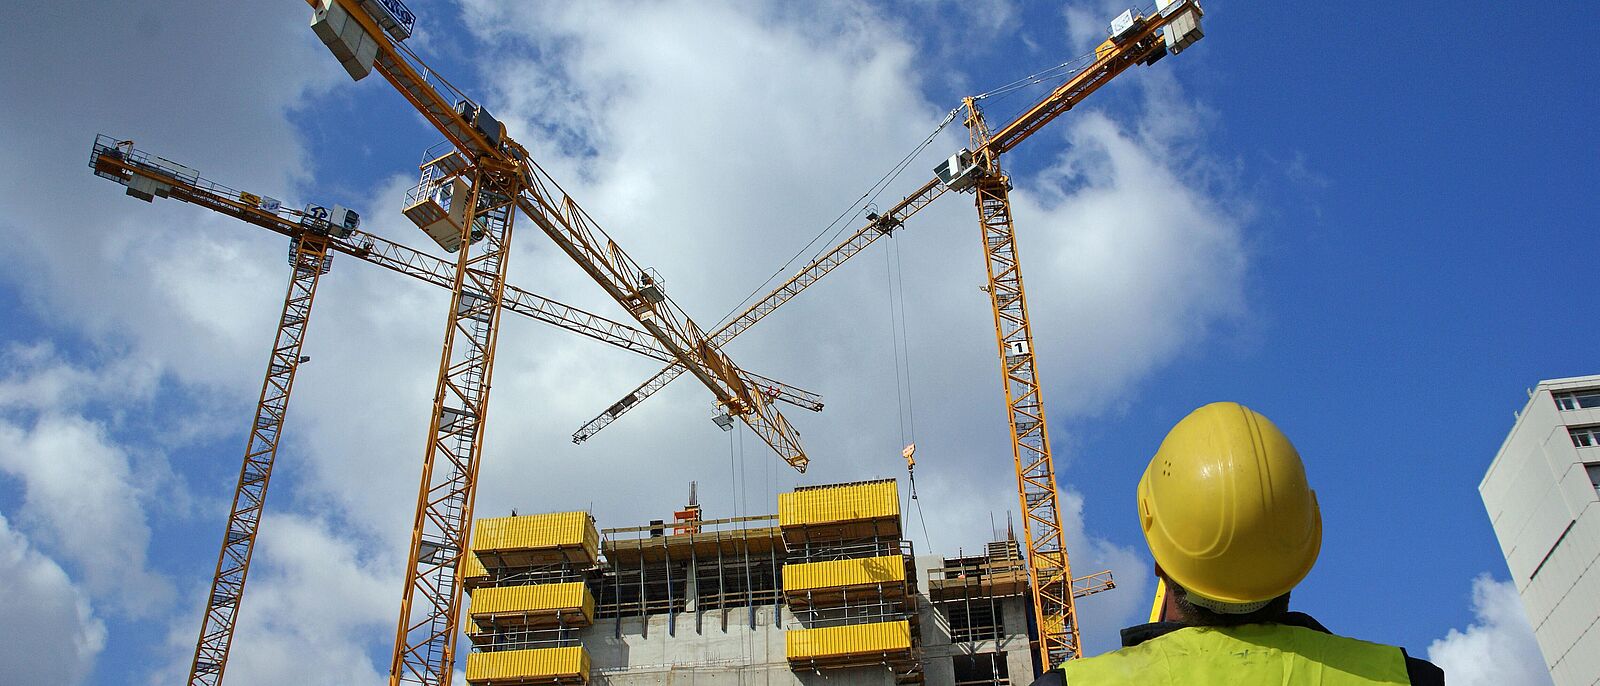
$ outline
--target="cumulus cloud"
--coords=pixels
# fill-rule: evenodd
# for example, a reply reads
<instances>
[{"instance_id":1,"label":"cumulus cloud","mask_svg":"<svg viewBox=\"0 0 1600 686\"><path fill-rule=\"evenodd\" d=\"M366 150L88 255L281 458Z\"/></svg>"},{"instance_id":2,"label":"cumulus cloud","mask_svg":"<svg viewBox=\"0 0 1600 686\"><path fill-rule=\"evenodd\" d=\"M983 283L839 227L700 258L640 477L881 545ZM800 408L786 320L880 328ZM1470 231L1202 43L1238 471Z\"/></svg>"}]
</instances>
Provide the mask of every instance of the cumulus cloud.
<instances>
[{"instance_id":1,"label":"cumulus cloud","mask_svg":"<svg viewBox=\"0 0 1600 686\"><path fill-rule=\"evenodd\" d=\"M1514 684L1528 686L1553 684L1514 584L1509 581L1497 581L1485 572L1472 581L1472 608L1476 621L1464 630L1451 629L1446 636L1433 642L1428 648L1428 659L1443 669L1452 686L1485 686Z\"/></svg>"},{"instance_id":2,"label":"cumulus cloud","mask_svg":"<svg viewBox=\"0 0 1600 686\"><path fill-rule=\"evenodd\" d=\"M38 364L47 354L35 348L13 350L8 358L21 361L22 367L0 378L0 398L14 401L0 404L0 470L22 484L21 522L42 531L47 546L78 566L90 591L111 601L107 604L137 616L150 614L171 598L170 584L146 568L146 553L150 532L140 498L147 495L134 480L134 469L127 449L109 436L104 425L78 413L75 404L63 400L94 392L98 383L85 383L78 389L73 382L95 379L108 382L98 390L105 395L128 397L128 387L112 380L122 378L111 369L89 370L62 363ZM54 399L60 404L44 407L39 402Z\"/></svg>"},{"instance_id":3,"label":"cumulus cloud","mask_svg":"<svg viewBox=\"0 0 1600 686\"><path fill-rule=\"evenodd\" d=\"M120 194L118 187L89 173L86 162L95 133L135 138L141 147L205 170L207 175L247 187L283 188L306 178L309 167L295 127L284 115L308 94L332 82L339 69L300 41L308 8L285 3L231 8L195 1L139 6L101 0L68 8L0 7L0 21L26 29L0 47L0 59L30 67L0 73L0 88L17 95L0 104L0 130L11 133L0 171L0 198L10 209L0 221L0 254L10 266L2 278L22 300L51 321L93 341L132 350L136 358L159 360L168 374L198 382L241 382L253 374L247 361L262 357L253 326L272 319L282 256L268 254L262 232L240 230L222 218L180 210L167 201L150 208Z\"/></svg>"},{"instance_id":4,"label":"cumulus cloud","mask_svg":"<svg viewBox=\"0 0 1600 686\"><path fill-rule=\"evenodd\" d=\"M1161 156L1164 145L1137 137L1100 112L1080 112L1067 131L1068 151L1043 173L1037 193L1019 193L1016 214L1030 220L1022 247L1028 250L1031 283L1038 302L1036 345L1058 374L1052 378L1054 407L1076 414L1110 410L1106 399L1173 359L1192 342L1244 311L1243 282L1247 263L1240 216L1222 210L1203 187L1197 187Z\"/></svg>"},{"instance_id":5,"label":"cumulus cloud","mask_svg":"<svg viewBox=\"0 0 1600 686\"><path fill-rule=\"evenodd\" d=\"M0 670L17 683L73 685L80 683L90 671L105 642L106 632L103 622L94 615L87 594L78 588L55 561L35 550L26 537L12 528L4 515L0 513L0 589L0 614L11 629L0 643Z\"/></svg>"},{"instance_id":6,"label":"cumulus cloud","mask_svg":"<svg viewBox=\"0 0 1600 686\"><path fill-rule=\"evenodd\" d=\"M247 591L242 602L226 675L227 682L247 685L297 683L310 686L379 683L383 676L371 658L372 649L387 647L382 639L393 630L394 591L400 587L398 559L368 557L342 528L318 517L289 514L269 514L264 518ZM195 604L191 613L183 613L170 622L166 642L173 659L146 679L151 686L181 681L187 676L201 607Z\"/></svg>"},{"instance_id":7,"label":"cumulus cloud","mask_svg":"<svg viewBox=\"0 0 1600 686\"><path fill-rule=\"evenodd\" d=\"M318 518L289 514L266 516L258 546L259 563L254 566L234 639L240 649L233 652L227 671L228 682L244 685L297 683L309 686L379 683L384 677L368 653L393 627L395 591L401 586L399 559L367 557L341 528ZM192 646L194 623L179 621L174 627L174 654ZM181 679L188 664L169 666L169 673ZM151 683L172 683L170 679Z\"/></svg>"}]
</instances>

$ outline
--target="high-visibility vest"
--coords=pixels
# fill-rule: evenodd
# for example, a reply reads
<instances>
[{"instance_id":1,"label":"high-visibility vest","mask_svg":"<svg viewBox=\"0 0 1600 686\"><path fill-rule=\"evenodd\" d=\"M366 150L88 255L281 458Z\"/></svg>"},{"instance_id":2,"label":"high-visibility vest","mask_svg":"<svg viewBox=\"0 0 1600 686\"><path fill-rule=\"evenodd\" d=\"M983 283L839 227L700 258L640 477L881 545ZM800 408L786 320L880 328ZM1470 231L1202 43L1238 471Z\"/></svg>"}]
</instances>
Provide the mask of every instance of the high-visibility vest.
<instances>
[{"instance_id":1,"label":"high-visibility vest","mask_svg":"<svg viewBox=\"0 0 1600 686\"><path fill-rule=\"evenodd\" d=\"M1252 624L1234 627L1187 627L1120 650L1090 658L1071 660L1062 665L1067 686L1099 686L1185 684L1200 686L1363 686L1377 684L1402 685L1410 684L1404 653L1400 648L1337 636L1302 627L1279 624Z\"/></svg>"}]
</instances>

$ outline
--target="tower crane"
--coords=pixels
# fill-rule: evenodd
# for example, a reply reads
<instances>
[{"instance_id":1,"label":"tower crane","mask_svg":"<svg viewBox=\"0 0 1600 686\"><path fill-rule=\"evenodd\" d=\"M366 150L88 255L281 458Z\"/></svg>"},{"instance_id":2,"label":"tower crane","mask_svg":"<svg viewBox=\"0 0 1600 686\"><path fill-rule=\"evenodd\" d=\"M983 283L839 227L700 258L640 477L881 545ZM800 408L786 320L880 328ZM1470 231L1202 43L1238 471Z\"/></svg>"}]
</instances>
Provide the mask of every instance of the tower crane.
<instances>
[{"instance_id":1,"label":"tower crane","mask_svg":"<svg viewBox=\"0 0 1600 686\"><path fill-rule=\"evenodd\" d=\"M519 209L676 359L710 389L725 417L738 417L790 465L803 472L809 460L793 427L763 393L746 383L738 367L664 291L660 279L624 252L480 104L444 81L404 44L415 26L416 16L399 0L306 0L314 10L310 28L357 81L376 70L447 139L448 146L421 166L421 179L407 198L406 215L448 250L455 248L458 258L424 465L389 683L448 684L452 675L461 591L458 566L467 547L498 328L513 221Z\"/></svg>"},{"instance_id":2,"label":"tower crane","mask_svg":"<svg viewBox=\"0 0 1600 686\"><path fill-rule=\"evenodd\" d=\"M213 686L222 680L279 442L296 372L308 358L300 354L320 276L330 271L333 252L338 251L444 288L450 285L449 272L452 266L433 256L361 231L359 216L346 208L310 205L304 210L287 209L270 197L235 190L203 178L191 168L133 148L132 142L100 135L92 147L90 165L97 174L126 186L128 195L150 202L156 197L177 198L291 237L290 281L217 562L188 681L191 686ZM507 285L506 309L664 362L674 359L645 332ZM821 399L808 392L747 371L746 382L758 385L780 400L812 410L821 410Z\"/></svg>"},{"instance_id":3,"label":"tower crane","mask_svg":"<svg viewBox=\"0 0 1600 686\"><path fill-rule=\"evenodd\" d=\"M1041 626L1037 653L1045 669L1082 654L1073 598L1100 588L1099 575L1073 580L1061 531L1059 505L1040 385L1035 369L1033 347L1009 201L1010 180L1000 167L999 158L1133 65L1150 65L1168 55L1179 53L1203 37L1199 22L1204 13L1197 0L1159 0L1152 15L1126 11L1111 22L1110 37L1083 59L1085 65L1024 112L996 130L988 127L978 103L988 95L966 97L950 118L960 115L969 131L970 147L957 152L936 169L935 177L883 213L868 213L866 223L711 334L713 344L724 345L878 239L902 227L904 222L947 191L973 192L979 215L993 313L1025 535L1033 606ZM581 443L683 373L684 368L670 364L578 430L572 438Z\"/></svg>"}]
</instances>

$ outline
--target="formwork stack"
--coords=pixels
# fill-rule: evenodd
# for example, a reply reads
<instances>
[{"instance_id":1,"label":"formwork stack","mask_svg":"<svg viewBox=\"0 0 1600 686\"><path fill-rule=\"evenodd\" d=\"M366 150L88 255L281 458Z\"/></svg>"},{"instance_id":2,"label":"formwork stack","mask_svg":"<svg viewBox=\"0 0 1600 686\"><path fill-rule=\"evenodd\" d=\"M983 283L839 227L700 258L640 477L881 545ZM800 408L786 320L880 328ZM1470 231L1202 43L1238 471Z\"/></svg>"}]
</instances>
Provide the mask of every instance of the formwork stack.
<instances>
[{"instance_id":1,"label":"formwork stack","mask_svg":"<svg viewBox=\"0 0 1600 686\"><path fill-rule=\"evenodd\" d=\"M589 680L590 659L577 634L595 621L595 599L586 581L598 562L599 534L591 517L583 511L480 520L475 523L472 554L466 557L461 572L464 587L472 597L466 630L473 647L466 664L466 681L474 686L525 686L534 684L584 686Z\"/></svg>"},{"instance_id":2,"label":"formwork stack","mask_svg":"<svg viewBox=\"0 0 1600 686\"><path fill-rule=\"evenodd\" d=\"M786 656L793 670L819 672L882 664L894 673L896 684L920 684L924 680L918 653L919 636L918 615L913 595L915 575L909 543L902 540L898 489L893 479L849 484L803 488L779 496L779 524L787 554L783 570L783 594L799 626L785 632Z\"/></svg>"}]
</instances>

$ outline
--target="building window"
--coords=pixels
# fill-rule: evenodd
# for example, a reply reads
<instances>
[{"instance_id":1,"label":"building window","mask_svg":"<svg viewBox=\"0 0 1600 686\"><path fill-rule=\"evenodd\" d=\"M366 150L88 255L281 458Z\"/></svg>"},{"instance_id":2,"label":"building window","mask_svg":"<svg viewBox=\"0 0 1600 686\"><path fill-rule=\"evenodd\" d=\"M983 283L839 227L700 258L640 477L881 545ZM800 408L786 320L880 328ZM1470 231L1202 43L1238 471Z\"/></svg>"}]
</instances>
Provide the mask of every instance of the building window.
<instances>
[{"instance_id":1,"label":"building window","mask_svg":"<svg viewBox=\"0 0 1600 686\"><path fill-rule=\"evenodd\" d=\"M1585 467L1592 484L1597 492L1597 495L1600 495L1600 463L1587 463Z\"/></svg>"},{"instance_id":2,"label":"building window","mask_svg":"<svg viewBox=\"0 0 1600 686\"><path fill-rule=\"evenodd\" d=\"M1569 432L1572 442L1575 447L1589 447L1600 446L1600 425L1568 427Z\"/></svg>"},{"instance_id":3,"label":"building window","mask_svg":"<svg viewBox=\"0 0 1600 686\"><path fill-rule=\"evenodd\" d=\"M1583 390L1554 393L1553 397L1559 409L1564 410L1571 410L1591 408L1600 408L1600 389Z\"/></svg>"}]
</instances>

